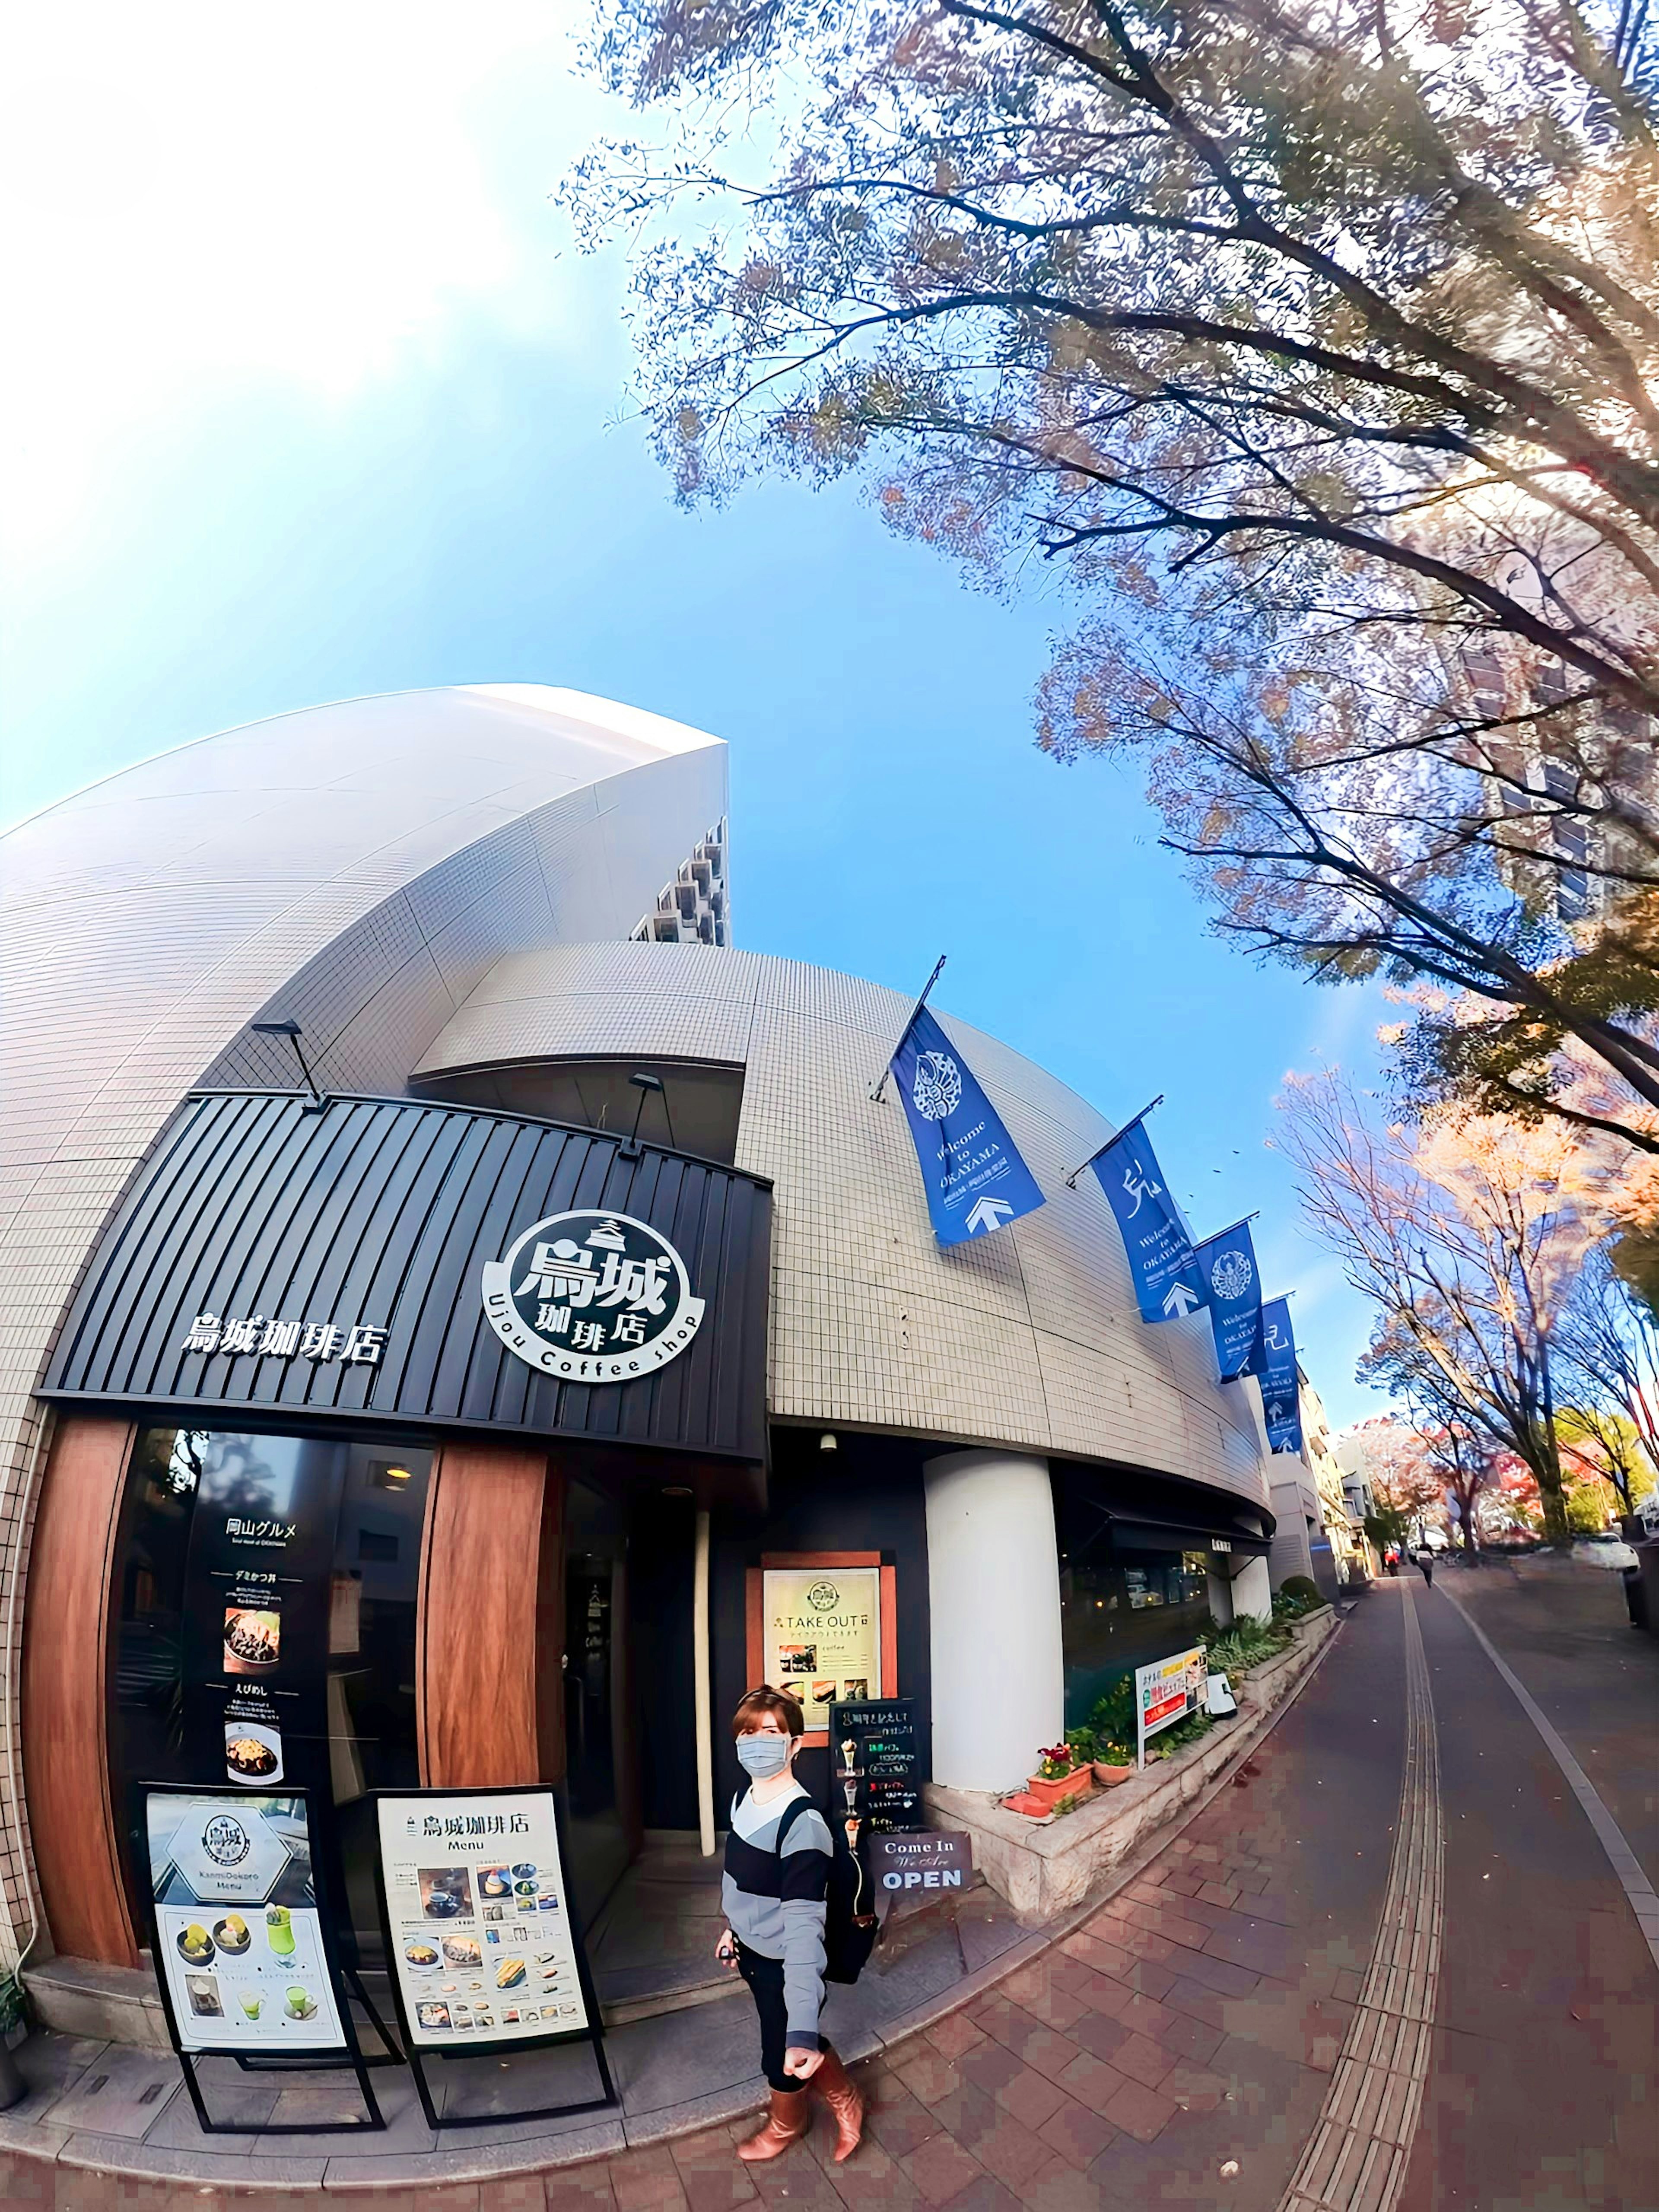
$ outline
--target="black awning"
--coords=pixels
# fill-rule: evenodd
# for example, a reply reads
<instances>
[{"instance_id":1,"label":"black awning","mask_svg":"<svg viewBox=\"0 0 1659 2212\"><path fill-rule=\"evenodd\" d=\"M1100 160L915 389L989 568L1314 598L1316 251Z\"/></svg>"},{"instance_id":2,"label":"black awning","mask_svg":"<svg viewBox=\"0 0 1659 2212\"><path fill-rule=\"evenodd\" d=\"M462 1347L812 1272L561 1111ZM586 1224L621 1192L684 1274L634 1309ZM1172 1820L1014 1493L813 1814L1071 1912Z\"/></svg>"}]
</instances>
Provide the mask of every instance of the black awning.
<instances>
[{"instance_id":1,"label":"black awning","mask_svg":"<svg viewBox=\"0 0 1659 2212\"><path fill-rule=\"evenodd\" d=\"M1121 1550L1209 1550L1226 1555L1267 1557L1272 1542L1224 1511L1176 1515L1167 1510L1156 1514L1139 1515L1115 1507L1107 1509L1114 1547Z\"/></svg>"}]
</instances>

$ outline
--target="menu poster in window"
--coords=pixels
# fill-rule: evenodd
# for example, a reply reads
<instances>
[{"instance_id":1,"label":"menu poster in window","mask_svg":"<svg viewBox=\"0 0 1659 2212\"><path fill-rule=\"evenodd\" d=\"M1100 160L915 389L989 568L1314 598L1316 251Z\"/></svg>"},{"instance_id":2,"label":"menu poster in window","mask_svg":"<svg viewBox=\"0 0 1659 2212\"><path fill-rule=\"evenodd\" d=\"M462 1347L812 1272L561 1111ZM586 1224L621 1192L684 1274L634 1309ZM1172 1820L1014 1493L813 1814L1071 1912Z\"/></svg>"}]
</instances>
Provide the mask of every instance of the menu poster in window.
<instances>
[{"instance_id":1,"label":"menu poster in window","mask_svg":"<svg viewBox=\"0 0 1659 2212\"><path fill-rule=\"evenodd\" d=\"M223 1780L252 1790L287 1782L326 1793L330 1785L325 1696L331 1609L333 1553L343 1456L333 1444L230 1433L210 1437L199 1475L191 1532L184 1627L184 1744L190 1772L204 1782Z\"/></svg>"},{"instance_id":2,"label":"menu poster in window","mask_svg":"<svg viewBox=\"0 0 1659 2212\"><path fill-rule=\"evenodd\" d=\"M254 1796L225 1789L210 1793L151 1787L144 1797L155 1965L164 1984L176 2046L182 2051L252 2055L344 2052L348 2048L336 1973L316 1891L307 1804L301 1796Z\"/></svg>"},{"instance_id":3,"label":"menu poster in window","mask_svg":"<svg viewBox=\"0 0 1659 2212\"><path fill-rule=\"evenodd\" d=\"M896 1699L838 1703L832 1707L830 1734L833 1811L839 1819L863 1823L872 1835L915 1831L922 1821L915 1699Z\"/></svg>"},{"instance_id":4,"label":"menu poster in window","mask_svg":"<svg viewBox=\"0 0 1659 2212\"><path fill-rule=\"evenodd\" d=\"M763 1678L775 1687L789 1691L801 1701L809 1730L828 1728L830 1705L837 1700L861 1697L881 1686L881 1568L877 1566L765 1568L763 1573Z\"/></svg>"},{"instance_id":5,"label":"menu poster in window","mask_svg":"<svg viewBox=\"0 0 1659 2212\"><path fill-rule=\"evenodd\" d=\"M568 1901L552 1794L540 1790L386 1794L376 1797L379 1868L388 1945L402 2019L413 2046L477 2049L594 2033L596 2026Z\"/></svg>"}]
</instances>

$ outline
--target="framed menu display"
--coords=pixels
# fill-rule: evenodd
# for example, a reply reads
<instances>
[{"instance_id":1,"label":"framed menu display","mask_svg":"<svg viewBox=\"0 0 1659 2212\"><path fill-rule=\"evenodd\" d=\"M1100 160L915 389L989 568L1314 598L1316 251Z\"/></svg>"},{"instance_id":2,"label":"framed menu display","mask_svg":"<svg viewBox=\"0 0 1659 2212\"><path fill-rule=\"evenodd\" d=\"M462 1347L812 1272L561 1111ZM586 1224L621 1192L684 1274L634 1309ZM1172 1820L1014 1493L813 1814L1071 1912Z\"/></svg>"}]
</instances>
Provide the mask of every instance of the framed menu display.
<instances>
[{"instance_id":1,"label":"framed menu display","mask_svg":"<svg viewBox=\"0 0 1659 2212\"><path fill-rule=\"evenodd\" d=\"M806 1746L826 1746L830 1741L830 1709L836 1703L890 1698L896 1693L896 1571L876 1553L823 1553L763 1555L760 1567L747 1573L748 1679L792 1692L804 1706Z\"/></svg>"},{"instance_id":2,"label":"framed menu display","mask_svg":"<svg viewBox=\"0 0 1659 2212\"><path fill-rule=\"evenodd\" d=\"M229 2056L246 2067L263 2062L349 2065L357 2074L369 2118L340 2126L383 2126L352 2028L319 1884L307 1801L302 1792L255 1795L233 1788L196 1789L144 1784L141 1787L153 1955L169 2030L203 2127L208 2132L248 2132L211 2121L202 2101L194 2063L207 2055Z\"/></svg>"},{"instance_id":3,"label":"framed menu display","mask_svg":"<svg viewBox=\"0 0 1659 2212\"><path fill-rule=\"evenodd\" d=\"M599 2011L570 1900L556 1798L545 1787L375 1793L377 1870L389 1972L409 2058L428 2121L434 2127L490 2124L602 2108L615 2103ZM514 2113L439 2114L430 2096L422 2062L532 2048L580 2039L592 2043L603 2091L597 2099Z\"/></svg>"}]
</instances>

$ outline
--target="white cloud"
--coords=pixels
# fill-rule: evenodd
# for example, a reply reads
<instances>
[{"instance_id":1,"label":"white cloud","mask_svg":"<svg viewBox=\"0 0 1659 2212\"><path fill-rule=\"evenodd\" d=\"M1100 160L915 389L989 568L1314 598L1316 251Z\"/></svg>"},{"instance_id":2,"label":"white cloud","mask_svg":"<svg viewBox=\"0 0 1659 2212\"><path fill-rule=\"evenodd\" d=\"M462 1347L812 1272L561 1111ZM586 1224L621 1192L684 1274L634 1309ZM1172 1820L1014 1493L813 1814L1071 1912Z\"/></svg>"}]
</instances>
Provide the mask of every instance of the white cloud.
<instances>
[{"instance_id":1,"label":"white cloud","mask_svg":"<svg viewBox=\"0 0 1659 2212\"><path fill-rule=\"evenodd\" d=\"M145 438L159 416L250 384L299 386L326 404L387 374L410 345L440 345L454 319L484 307L509 328L556 321L557 225L544 196L599 116L597 95L570 81L568 29L577 15L535 0L392 6L387 0L306 0L278 12L187 0L140 9L114 0L13 10L0 103L0 283L12 336L0 365L0 391L11 447L7 495L10 533L38 550L74 531L112 456Z\"/></svg>"}]
</instances>

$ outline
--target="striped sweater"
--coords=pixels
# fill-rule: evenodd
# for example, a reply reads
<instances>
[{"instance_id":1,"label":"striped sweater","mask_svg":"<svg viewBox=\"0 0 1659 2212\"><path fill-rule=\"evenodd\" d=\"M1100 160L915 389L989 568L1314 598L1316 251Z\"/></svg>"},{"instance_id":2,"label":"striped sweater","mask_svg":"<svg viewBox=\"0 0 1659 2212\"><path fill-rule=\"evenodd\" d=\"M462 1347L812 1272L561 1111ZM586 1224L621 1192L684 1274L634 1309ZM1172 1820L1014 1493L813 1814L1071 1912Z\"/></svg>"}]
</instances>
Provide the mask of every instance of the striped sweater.
<instances>
[{"instance_id":1,"label":"striped sweater","mask_svg":"<svg viewBox=\"0 0 1659 2212\"><path fill-rule=\"evenodd\" d=\"M825 1960L825 1899L833 1847L827 1822L815 1808L795 1816L780 1855L776 1838L783 1812L808 1794L799 1785L762 1806L747 1791L732 1804L722 1883L722 1905L732 1931L750 1951L783 1962L788 2046L817 2051Z\"/></svg>"}]
</instances>

